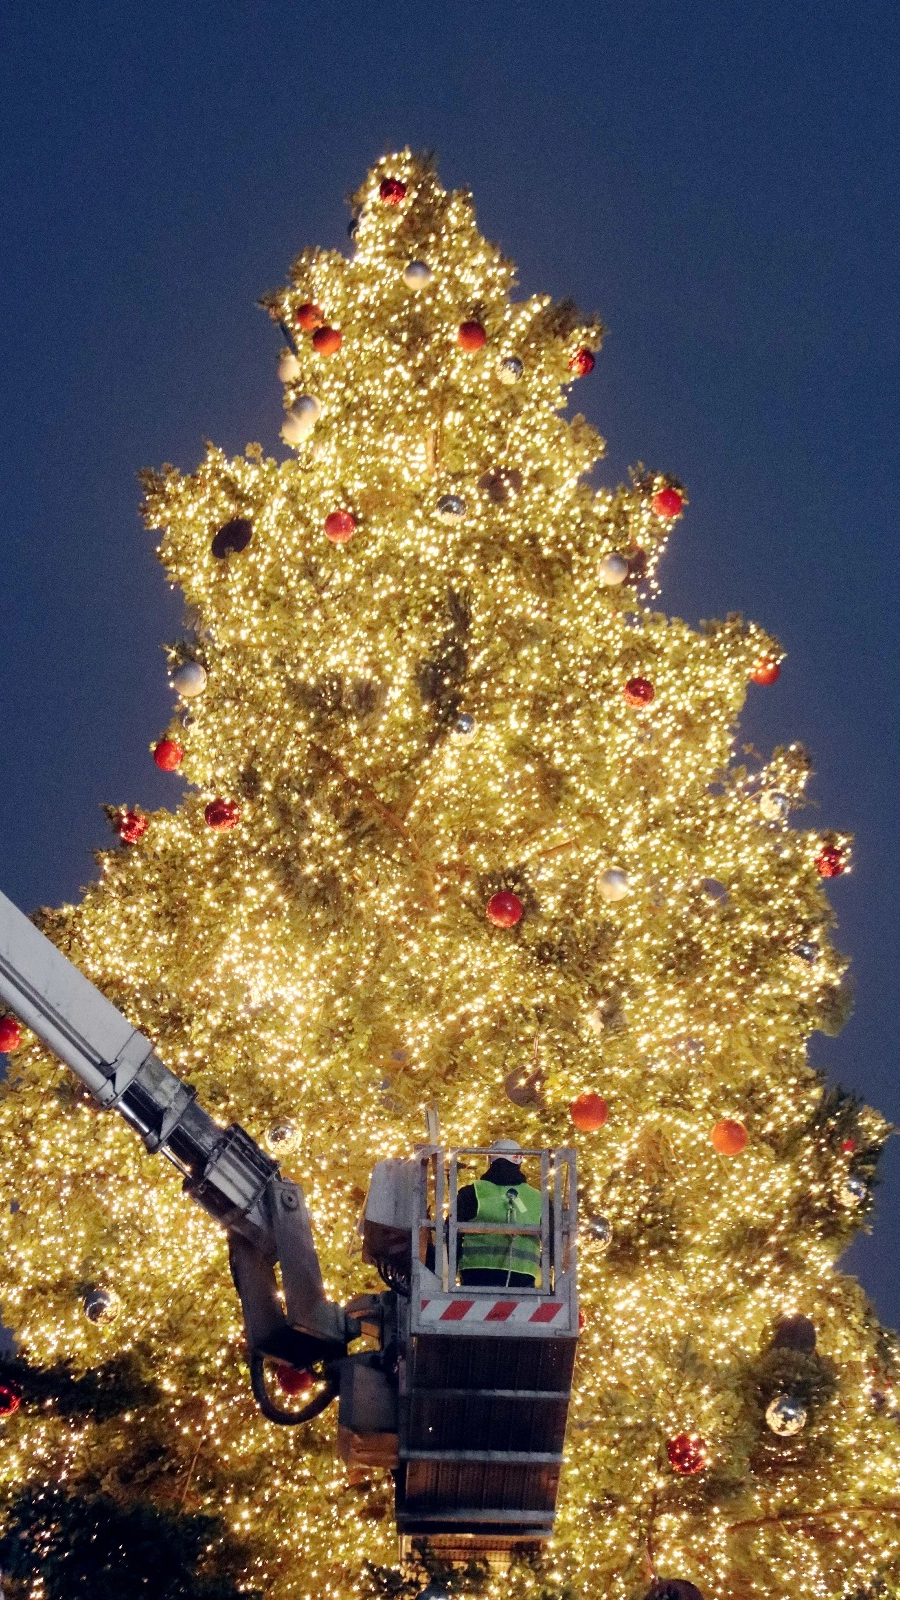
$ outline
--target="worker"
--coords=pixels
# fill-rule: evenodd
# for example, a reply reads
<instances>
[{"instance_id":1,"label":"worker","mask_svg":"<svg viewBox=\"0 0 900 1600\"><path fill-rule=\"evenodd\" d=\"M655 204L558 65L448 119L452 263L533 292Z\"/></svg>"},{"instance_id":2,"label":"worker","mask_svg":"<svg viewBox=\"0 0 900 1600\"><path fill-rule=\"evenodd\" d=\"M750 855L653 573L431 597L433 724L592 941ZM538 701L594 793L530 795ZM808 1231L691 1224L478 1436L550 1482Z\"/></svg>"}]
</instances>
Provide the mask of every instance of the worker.
<instances>
[{"instance_id":1,"label":"worker","mask_svg":"<svg viewBox=\"0 0 900 1600\"><path fill-rule=\"evenodd\" d=\"M514 1139L502 1138L491 1144L489 1167L479 1180L460 1189L457 1198L457 1219L460 1224L475 1221L489 1223L513 1222L525 1226L540 1227L543 1201L540 1190L531 1186L521 1171L522 1155L520 1145ZM476 1234L460 1233L460 1280L461 1284L510 1287L534 1287L540 1270L540 1237L536 1234Z\"/></svg>"}]
</instances>

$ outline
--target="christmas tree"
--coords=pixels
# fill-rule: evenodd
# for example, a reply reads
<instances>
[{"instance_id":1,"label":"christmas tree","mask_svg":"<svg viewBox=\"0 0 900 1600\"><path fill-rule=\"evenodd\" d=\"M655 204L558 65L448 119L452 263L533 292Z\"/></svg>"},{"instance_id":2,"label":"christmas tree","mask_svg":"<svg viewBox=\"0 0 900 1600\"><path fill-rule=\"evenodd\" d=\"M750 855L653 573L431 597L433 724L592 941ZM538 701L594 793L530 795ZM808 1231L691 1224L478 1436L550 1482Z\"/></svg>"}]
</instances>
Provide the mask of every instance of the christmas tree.
<instances>
[{"instance_id":1,"label":"christmas tree","mask_svg":"<svg viewBox=\"0 0 900 1600\"><path fill-rule=\"evenodd\" d=\"M572 384L590 374L602 328L545 296L513 300L514 269L478 232L469 195L442 189L431 163L404 152L379 161L355 197L351 255L309 249L265 304L284 331L285 460L209 449L198 471L145 474L145 512L167 573L186 595L189 629L168 651L177 709L153 756L189 784L175 811L111 810L119 838L79 906L41 914L43 929L146 1035L219 1121L239 1120L306 1189L329 1294L340 1301L373 1284L355 1229L373 1161L410 1152L434 1106L448 1143L481 1145L508 1134L527 1146L578 1145L584 1315L556 1536L546 1558L476 1580L487 1594L641 1597L656 1579L695 1585L708 1600L841 1596L900 1581L900 1438L892 1393L896 1353L858 1287L834 1263L867 1216L885 1121L821 1080L805 1058L810 1033L838 1028L847 998L823 881L849 866L847 837L794 825L810 770L800 747L741 758L734 726L749 685L778 677L779 646L736 616L695 630L652 609L658 560L688 497L672 476L642 469L614 492L588 480L603 443L582 416L563 416ZM254 1409L223 1235L117 1119L104 1116L28 1035L13 1055L2 1108L2 1305L22 1350L1 1391L6 1496L36 1483L135 1515L212 1517L205 1558L241 1543L243 1587L276 1600L400 1591L388 1473L353 1482L333 1451L333 1412L301 1430L275 1430ZM110 1404L72 1405L72 1386L100 1372Z\"/></svg>"}]
</instances>

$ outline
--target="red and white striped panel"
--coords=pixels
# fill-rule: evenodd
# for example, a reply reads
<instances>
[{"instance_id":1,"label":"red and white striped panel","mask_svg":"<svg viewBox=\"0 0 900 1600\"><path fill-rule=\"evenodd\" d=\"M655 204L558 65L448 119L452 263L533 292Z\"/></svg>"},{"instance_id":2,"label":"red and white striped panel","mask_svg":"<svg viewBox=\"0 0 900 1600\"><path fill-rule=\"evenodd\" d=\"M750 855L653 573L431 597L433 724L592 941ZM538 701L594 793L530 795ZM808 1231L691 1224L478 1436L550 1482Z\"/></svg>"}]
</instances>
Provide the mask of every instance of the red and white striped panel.
<instances>
[{"instance_id":1,"label":"red and white striped panel","mask_svg":"<svg viewBox=\"0 0 900 1600\"><path fill-rule=\"evenodd\" d=\"M563 1302L541 1301L536 1306L534 1300L491 1299L485 1296L477 1299L450 1298L422 1299L420 1309L420 1323L456 1322L477 1323L509 1323L552 1324L560 1320L565 1307Z\"/></svg>"}]
</instances>

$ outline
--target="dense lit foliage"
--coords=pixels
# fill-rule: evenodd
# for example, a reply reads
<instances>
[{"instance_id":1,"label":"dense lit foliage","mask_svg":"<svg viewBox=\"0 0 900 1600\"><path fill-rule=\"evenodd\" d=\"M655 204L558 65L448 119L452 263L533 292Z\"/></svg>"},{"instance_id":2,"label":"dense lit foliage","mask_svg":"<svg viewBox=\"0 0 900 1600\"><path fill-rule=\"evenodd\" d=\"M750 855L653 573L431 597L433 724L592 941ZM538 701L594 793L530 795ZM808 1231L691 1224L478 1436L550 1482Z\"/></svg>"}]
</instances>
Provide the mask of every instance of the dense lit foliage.
<instances>
[{"instance_id":1,"label":"dense lit foliage","mask_svg":"<svg viewBox=\"0 0 900 1600\"><path fill-rule=\"evenodd\" d=\"M310 249L266 305L294 344L281 359L292 451L280 462L253 445L237 460L212 447L193 476L168 468L145 477L147 525L161 529L160 560L188 600L188 632L170 648L171 669L201 663L206 687L179 702L157 764L181 771L189 786L178 808L126 826L80 906L43 915L46 931L156 1045L220 1121L239 1120L261 1141L283 1124L282 1167L305 1184L330 1292L340 1299L370 1283L354 1228L372 1161L410 1151L433 1104L449 1142L482 1143L506 1133L531 1146L571 1142L570 1101L592 1091L609 1103L605 1126L577 1137L583 1216L612 1222L612 1245L586 1234L581 1258L582 1336L557 1537L546 1565L480 1581L495 1595L640 1596L654 1574L692 1579L710 1600L827 1600L900 1575L900 1438L891 1391L893 1352L857 1286L833 1266L865 1215L885 1122L822 1084L805 1059L810 1032L839 1026L847 1000L822 879L848 862L848 840L799 825L809 762L797 746L746 766L735 754L735 725L751 676L771 682L780 651L771 638L736 617L695 630L652 609L658 559L687 496L674 478L642 469L614 492L589 477L603 444L583 417L562 414L602 330L544 296L512 300L513 268L478 232L468 195L443 191L432 168L407 152L381 161L359 191L350 256ZM92 1368L131 1353L150 1388L110 1415L28 1398L6 1420L2 1473L161 1510L220 1514L250 1550L243 1581L275 1600L388 1592L396 1559L388 1475L353 1484L332 1452L332 1416L294 1434L271 1428L253 1410L222 1235L182 1197L177 1179L26 1038L3 1103L3 1307L32 1363ZM772 1345L780 1318L802 1313L816 1324L814 1351ZM783 1393L804 1409L805 1425L788 1437L766 1425L766 1408ZM116 1291L119 1317L92 1326L81 1300L96 1285ZM518 897L521 920L496 927L484 910L497 893ZM676 1471L668 1442L700 1437L700 1467Z\"/></svg>"}]
</instances>

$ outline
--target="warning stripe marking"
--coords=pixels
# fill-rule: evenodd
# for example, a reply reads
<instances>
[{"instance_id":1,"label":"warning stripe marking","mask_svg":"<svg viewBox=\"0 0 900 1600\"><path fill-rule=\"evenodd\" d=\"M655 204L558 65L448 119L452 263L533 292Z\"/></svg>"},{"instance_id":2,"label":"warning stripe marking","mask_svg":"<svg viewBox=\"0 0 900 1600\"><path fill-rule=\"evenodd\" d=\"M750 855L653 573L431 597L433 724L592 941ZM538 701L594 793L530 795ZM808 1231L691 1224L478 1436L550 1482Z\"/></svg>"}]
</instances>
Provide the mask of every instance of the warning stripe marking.
<instances>
[{"instance_id":1,"label":"warning stripe marking","mask_svg":"<svg viewBox=\"0 0 900 1600\"><path fill-rule=\"evenodd\" d=\"M455 1322L464 1320L474 1322L525 1322L541 1324L553 1323L564 1308L563 1303L544 1301L535 1306L533 1301L523 1300L453 1299L422 1299L420 1311L422 1322L448 1321Z\"/></svg>"}]
</instances>

